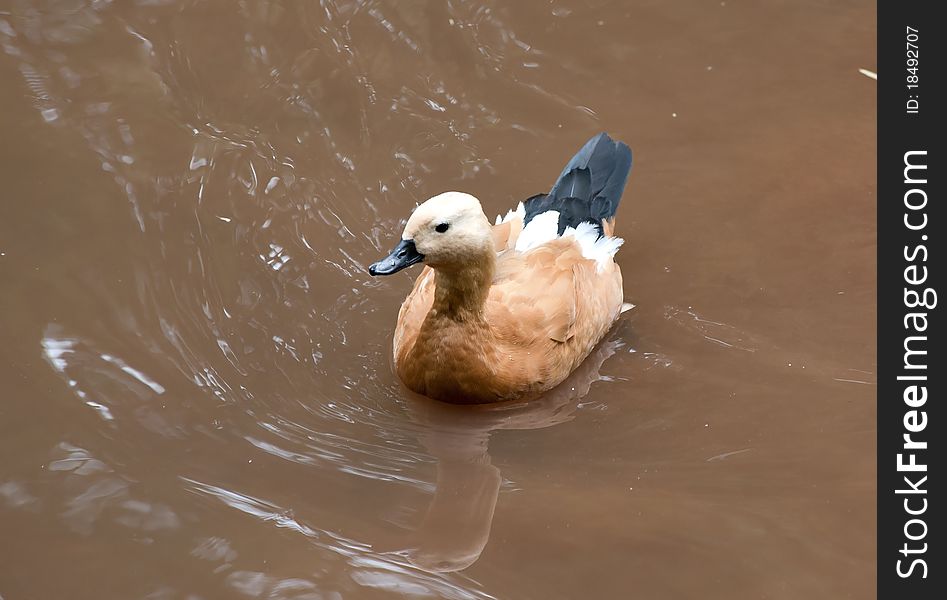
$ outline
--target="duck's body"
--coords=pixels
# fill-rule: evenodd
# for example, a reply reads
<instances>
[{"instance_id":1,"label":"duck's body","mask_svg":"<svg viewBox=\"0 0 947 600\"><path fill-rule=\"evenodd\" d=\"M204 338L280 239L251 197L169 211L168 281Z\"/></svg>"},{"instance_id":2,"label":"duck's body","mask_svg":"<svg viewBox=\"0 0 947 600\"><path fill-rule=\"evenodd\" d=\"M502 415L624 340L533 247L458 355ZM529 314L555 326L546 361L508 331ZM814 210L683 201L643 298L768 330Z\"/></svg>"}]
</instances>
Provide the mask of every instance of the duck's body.
<instances>
[{"instance_id":1,"label":"duck's body","mask_svg":"<svg viewBox=\"0 0 947 600\"><path fill-rule=\"evenodd\" d=\"M410 389L433 398L456 403L482 403L530 397L556 386L576 368L615 322L623 307L621 272L613 257L623 240L611 236L614 216L630 168L631 156L628 147L601 134L593 139L572 159L549 194L532 197L491 228L476 198L455 191L439 195L419 206L407 224L402 243L390 257L372 267L373 274L388 274L422 259L428 263L400 310L392 348L397 374Z\"/></svg>"}]
</instances>

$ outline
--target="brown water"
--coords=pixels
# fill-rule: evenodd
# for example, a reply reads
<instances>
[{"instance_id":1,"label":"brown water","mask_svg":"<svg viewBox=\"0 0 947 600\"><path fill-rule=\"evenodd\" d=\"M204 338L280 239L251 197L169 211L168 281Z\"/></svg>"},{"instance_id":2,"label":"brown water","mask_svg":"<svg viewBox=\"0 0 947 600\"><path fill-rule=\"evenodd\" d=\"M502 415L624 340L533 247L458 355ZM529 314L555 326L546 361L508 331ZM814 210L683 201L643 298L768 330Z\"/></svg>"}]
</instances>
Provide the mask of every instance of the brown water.
<instances>
[{"instance_id":1,"label":"brown water","mask_svg":"<svg viewBox=\"0 0 947 600\"><path fill-rule=\"evenodd\" d=\"M17 599L416 598L572 599L577 598L864 598L874 596L875 82L857 71L875 66L874 2L705 1L387 2L0 0L0 598ZM479 195L491 216L550 186L570 153L600 129L631 144L636 161L618 219L626 297L636 305L565 388L534 404L498 410L457 409L412 397L396 381L388 356L396 311L418 270L378 281L365 268L391 248L413 203L450 188Z\"/></svg>"}]
</instances>

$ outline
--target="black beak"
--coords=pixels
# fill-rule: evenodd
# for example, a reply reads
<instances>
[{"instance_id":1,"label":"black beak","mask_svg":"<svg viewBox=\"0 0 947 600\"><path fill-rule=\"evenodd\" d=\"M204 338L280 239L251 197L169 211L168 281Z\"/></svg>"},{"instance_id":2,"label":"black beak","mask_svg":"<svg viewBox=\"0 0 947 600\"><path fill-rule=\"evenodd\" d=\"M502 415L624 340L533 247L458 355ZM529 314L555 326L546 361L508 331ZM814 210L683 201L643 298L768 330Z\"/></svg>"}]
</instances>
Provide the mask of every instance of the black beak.
<instances>
[{"instance_id":1,"label":"black beak","mask_svg":"<svg viewBox=\"0 0 947 600\"><path fill-rule=\"evenodd\" d=\"M369 272L371 276L382 275L390 275L410 266L423 260L424 256L418 252L414 243L412 240L402 240L387 257L373 264L369 268Z\"/></svg>"}]
</instances>

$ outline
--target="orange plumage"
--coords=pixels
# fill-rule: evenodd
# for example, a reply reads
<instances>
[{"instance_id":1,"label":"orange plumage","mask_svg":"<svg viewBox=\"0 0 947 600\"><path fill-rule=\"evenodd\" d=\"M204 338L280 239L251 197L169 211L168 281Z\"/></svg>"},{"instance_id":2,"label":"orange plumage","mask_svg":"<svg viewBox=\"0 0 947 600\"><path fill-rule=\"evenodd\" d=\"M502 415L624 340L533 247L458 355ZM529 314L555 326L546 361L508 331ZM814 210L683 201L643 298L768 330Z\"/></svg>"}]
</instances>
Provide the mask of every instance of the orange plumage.
<instances>
[{"instance_id":1,"label":"orange plumage","mask_svg":"<svg viewBox=\"0 0 947 600\"><path fill-rule=\"evenodd\" d=\"M406 225L401 244L390 257L372 266L372 274L386 274L422 260L427 264L401 307L392 343L397 374L410 389L433 398L454 403L485 403L536 396L563 381L587 356L616 320L623 308L622 276L613 256L622 240L612 237L614 211L597 219L593 209L606 192L620 196L631 160L627 147L602 135L590 141L565 170L550 195L522 204L494 227L489 224L476 198L459 192L446 192L418 206ZM552 194L577 170L579 181L568 188L588 197L565 196L560 205ZM602 182L603 164L614 168L605 173L605 184L595 188L596 174ZM563 215L568 208L575 223L563 225ZM627 166L612 154L627 151ZM529 206L543 202L531 215ZM592 143L609 142L604 150ZM592 207L588 214L582 214L583 206ZM619 198L610 198L614 210Z\"/></svg>"}]
</instances>

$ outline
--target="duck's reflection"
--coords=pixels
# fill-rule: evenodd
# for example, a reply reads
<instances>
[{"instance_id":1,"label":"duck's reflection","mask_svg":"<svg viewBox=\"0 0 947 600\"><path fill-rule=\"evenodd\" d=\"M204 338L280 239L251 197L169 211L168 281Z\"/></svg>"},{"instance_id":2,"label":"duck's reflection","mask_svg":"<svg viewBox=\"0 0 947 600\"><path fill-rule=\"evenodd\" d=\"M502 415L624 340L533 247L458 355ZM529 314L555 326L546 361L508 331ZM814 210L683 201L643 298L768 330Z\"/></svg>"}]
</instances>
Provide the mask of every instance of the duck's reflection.
<instances>
[{"instance_id":1,"label":"duck's reflection","mask_svg":"<svg viewBox=\"0 0 947 600\"><path fill-rule=\"evenodd\" d=\"M414 395L409 403L409 416L422 427L419 440L438 461L434 496L419 527L413 534L406 555L415 566L431 572L459 571L473 564L480 556L488 541L501 482L500 470L491 463L488 447L491 432L502 429L523 430L544 428L571 420L581 398L587 394L592 383L601 379L600 366L623 345L617 329L613 330L583 363L560 385L539 398L526 402L473 406L459 406L438 402Z\"/></svg>"}]
</instances>

